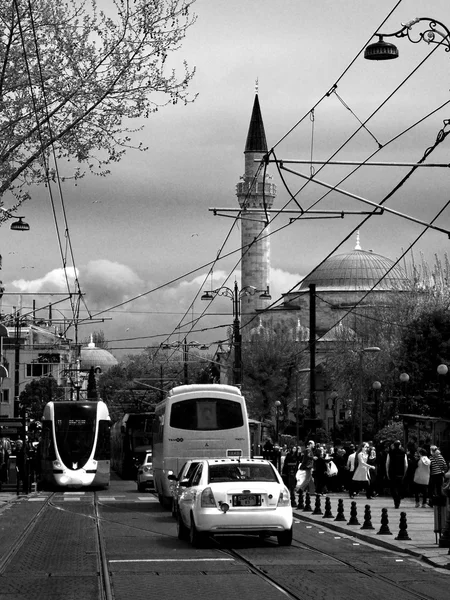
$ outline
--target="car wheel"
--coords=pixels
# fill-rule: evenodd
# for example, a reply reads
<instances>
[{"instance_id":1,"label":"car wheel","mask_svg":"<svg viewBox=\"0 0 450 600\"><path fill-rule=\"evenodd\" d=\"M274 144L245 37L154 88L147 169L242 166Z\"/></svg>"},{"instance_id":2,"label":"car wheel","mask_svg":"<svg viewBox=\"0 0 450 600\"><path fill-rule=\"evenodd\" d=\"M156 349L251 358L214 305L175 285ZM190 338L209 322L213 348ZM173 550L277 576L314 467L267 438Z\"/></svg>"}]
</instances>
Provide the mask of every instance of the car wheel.
<instances>
[{"instance_id":1,"label":"car wheel","mask_svg":"<svg viewBox=\"0 0 450 600\"><path fill-rule=\"evenodd\" d=\"M277 534L277 536L278 544L282 546L290 546L292 542L293 536L293 531L292 526L290 529L286 530L281 533Z\"/></svg>"},{"instance_id":2,"label":"car wheel","mask_svg":"<svg viewBox=\"0 0 450 600\"><path fill-rule=\"evenodd\" d=\"M178 539L183 540L187 540L188 536L188 532L184 524L181 516L178 512L177 519L177 533Z\"/></svg>"},{"instance_id":3,"label":"car wheel","mask_svg":"<svg viewBox=\"0 0 450 600\"><path fill-rule=\"evenodd\" d=\"M204 546L207 538L206 534L202 533L197 530L193 516L191 514L191 520L189 534L189 540L192 546L199 548Z\"/></svg>"}]
</instances>

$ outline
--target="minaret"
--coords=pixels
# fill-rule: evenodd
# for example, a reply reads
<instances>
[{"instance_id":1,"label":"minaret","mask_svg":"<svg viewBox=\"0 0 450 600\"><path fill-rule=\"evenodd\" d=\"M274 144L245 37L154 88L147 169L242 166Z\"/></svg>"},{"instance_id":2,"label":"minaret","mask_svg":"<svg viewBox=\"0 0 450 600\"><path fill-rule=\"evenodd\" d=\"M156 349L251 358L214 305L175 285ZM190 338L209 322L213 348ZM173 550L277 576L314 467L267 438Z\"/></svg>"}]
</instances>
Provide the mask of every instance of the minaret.
<instances>
[{"instance_id":1,"label":"minaret","mask_svg":"<svg viewBox=\"0 0 450 600\"><path fill-rule=\"evenodd\" d=\"M246 286L252 286L258 290L267 290L270 282L270 235L269 214L265 211L272 207L276 192L276 187L267 173L264 182L264 169L259 161L266 155L268 150L258 97L257 89L244 153L245 157L245 172L237 186L237 195L241 210L241 241L242 245L241 280L241 307L242 323L245 324L257 311L265 308L269 305L270 300L260 298L260 292L250 295L245 294Z\"/></svg>"}]
</instances>

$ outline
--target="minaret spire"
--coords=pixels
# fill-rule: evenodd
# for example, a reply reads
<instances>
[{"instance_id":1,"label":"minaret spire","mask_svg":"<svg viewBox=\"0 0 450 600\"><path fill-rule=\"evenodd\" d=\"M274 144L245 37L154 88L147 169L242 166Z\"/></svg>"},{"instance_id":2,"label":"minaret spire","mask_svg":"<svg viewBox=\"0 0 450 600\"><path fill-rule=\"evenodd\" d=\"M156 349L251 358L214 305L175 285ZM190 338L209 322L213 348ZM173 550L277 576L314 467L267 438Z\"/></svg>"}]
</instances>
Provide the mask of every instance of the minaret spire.
<instances>
[{"instance_id":1,"label":"minaret spire","mask_svg":"<svg viewBox=\"0 0 450 600\"><path fill-rule=\"evenodd\" d=\"M256 91L244 153L245 159L245 172L237 186L237 196L242 213L241 226L241 241L242 249L241 272L241 289L243 290L251 286L259 290L267 290L270 283L270 226L268 222L268 210L272 207L276 192L276 187L270 175L264 175L265 170L261 168L261 162L268 151L263 121L258 96L258 79L256 85ZM241 298L241 312L243 325L251 319L258 310L262 310L268 306L269 301L260 298L260 292L247 295L243 294Z\"/></svg>"},{"instance_id":2,"label":"minaret spire","mask_svg":"<svg viewBox=\"0 0 450 600\"><path fill-rule=\"evenodd\" d=\"M356 250L360 250L362 249L360 245L360 235L359 230L357 230L356 235L356 244L354 249Z\"/></svg>"}]
</instances>

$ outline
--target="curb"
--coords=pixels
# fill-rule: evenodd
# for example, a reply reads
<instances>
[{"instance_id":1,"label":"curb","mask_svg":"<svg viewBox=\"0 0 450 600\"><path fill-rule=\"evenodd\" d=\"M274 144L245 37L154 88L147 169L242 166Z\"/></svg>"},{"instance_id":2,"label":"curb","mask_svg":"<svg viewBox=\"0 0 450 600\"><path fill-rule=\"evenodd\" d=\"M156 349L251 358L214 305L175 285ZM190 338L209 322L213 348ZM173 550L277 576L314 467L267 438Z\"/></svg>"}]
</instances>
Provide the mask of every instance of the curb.
<instances>
[{"instance_id":1,"label":"curb","mask_svg":"<svg viewBox=\"0 0 450 600\"><path fill-rule=\"evenodd\" d=\"M293 513L295 518L330 530L351 537L358 539L371 544L391 551L408 554L436 568L441 568L450 570L450 561L446 564L442 564L428 557L419 551L406 547L397 545L382 538L369 536L363 533L359 530L351 529L355 526L349 526L348 530L325 519L321 523L316 519L308 517L306 513L299 513L294 510Z\"/></svg>"}]
</instances>

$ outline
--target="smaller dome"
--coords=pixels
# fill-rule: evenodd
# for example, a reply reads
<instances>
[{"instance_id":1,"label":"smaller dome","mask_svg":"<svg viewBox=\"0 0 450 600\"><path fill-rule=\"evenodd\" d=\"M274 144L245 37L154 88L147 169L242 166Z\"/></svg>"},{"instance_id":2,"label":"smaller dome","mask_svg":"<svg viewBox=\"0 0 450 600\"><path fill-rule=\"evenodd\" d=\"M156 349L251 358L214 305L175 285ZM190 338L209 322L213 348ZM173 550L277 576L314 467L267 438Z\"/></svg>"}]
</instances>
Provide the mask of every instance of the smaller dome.
<instances>
[{"instance_id":1,"label":"smaller dome","mask_svg":"<svg viewBox=\"0 0 450 600\"><path fill-rule=\"evenodd\" d=\"M96 346L91 337L91 341L88 345L81 348L80 355L80 367L82 371L89 371L92 367L95 369L99 368L101 373L108 371L113 366L118 364L117 360L110 352L105 349L96 347Z\"/></svg>"}]
</instances>

